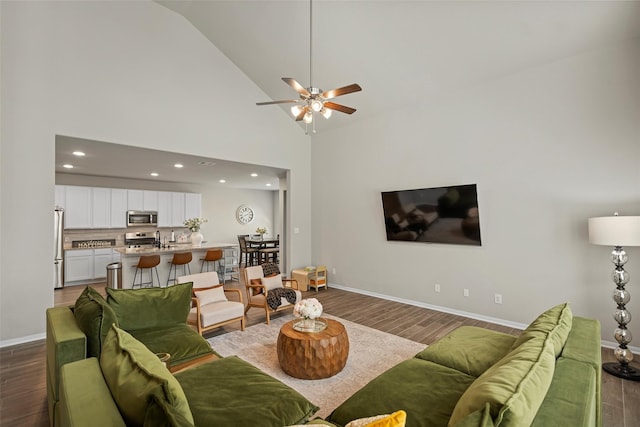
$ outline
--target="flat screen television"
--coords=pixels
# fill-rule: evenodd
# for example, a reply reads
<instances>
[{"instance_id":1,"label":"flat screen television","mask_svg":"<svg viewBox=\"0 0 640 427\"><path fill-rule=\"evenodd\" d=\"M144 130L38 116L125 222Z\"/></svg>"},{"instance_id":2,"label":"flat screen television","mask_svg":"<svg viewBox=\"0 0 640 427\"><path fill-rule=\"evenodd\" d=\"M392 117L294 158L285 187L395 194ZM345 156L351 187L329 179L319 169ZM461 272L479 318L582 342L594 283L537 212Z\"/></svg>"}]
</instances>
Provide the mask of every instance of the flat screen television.
<instances>
[{"instance_id":1,"label":"flat screen television","mask_svg":"<svg viewBox=\"0 0 640 427\"><path fill-rule=\"evenodd\" d=\"M477 194L476 184L381 192L387 240L392 241L408 241L426 243L439 243L481 246L481 240Z\"/></svg>"}]
</instances>

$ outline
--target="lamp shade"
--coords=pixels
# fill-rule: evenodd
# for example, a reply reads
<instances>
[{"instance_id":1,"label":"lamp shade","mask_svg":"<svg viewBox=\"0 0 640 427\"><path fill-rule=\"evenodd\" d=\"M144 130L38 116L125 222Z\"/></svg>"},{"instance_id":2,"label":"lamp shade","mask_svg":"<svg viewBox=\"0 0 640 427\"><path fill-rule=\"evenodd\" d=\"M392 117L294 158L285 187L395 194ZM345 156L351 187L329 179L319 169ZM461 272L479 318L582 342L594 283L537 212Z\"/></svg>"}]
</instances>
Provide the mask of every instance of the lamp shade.
<instances>
[{"instance_id":1,"label":"lamp shade","mask_svg":"<svg viewBox=\"0 0 640 427\"><path fill-rule=\"evenodd\" d=\"M601 217L589 218L588 222L589 238L589 242L597 245L620 246L640 246L640 216L610 216L606 217Z\"/></svg>"}]
</instances>

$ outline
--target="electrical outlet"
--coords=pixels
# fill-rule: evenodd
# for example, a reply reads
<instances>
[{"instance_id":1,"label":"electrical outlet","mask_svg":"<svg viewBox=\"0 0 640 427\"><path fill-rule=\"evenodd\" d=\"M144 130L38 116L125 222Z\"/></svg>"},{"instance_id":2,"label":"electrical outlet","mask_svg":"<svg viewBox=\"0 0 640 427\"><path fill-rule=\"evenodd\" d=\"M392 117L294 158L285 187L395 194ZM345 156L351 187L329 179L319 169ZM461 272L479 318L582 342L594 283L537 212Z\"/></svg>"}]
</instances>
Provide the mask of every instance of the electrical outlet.
<instances>
[{"instance_id":1,"label":"electrical outlet","mask_svg":"<svg viewBox=\"0 0 640 427\"><path fill-rule=\"evenodd\" d=\"M465 297L469 297L469 289L466 289L466 287L463 291L464 298Z\"/></svg>"},{"instance_id":2,"label":"electrical outlet","mask_svg":"<svg viewBox=\"0 0 640 427\"><path fill-rule=\"evenodd\" d=\"M335 275L336 273L336 268L334 268L336 267L332 268L332 274Z\"/></svg>"},{"instance_id":3,"label":"electrical outlet","mask_svg":"<svg viewBox=\"0 0 640 427\"><path fill-rule=\"evenodd\" d=\"M440 291L441 293L441 289L440 284L435 284L435 292L439 293Z\"/></svg>"},{"instance_id":4,"label":"electrical outlet","mask_svg":"<svg viewBox=\"0 0 640 427\"><path fill-rule=\"evenodd\" d=\"M502 304L502 295L496 293L494 299L495 303L498 304Z\"/></svg>"}]
</instances>

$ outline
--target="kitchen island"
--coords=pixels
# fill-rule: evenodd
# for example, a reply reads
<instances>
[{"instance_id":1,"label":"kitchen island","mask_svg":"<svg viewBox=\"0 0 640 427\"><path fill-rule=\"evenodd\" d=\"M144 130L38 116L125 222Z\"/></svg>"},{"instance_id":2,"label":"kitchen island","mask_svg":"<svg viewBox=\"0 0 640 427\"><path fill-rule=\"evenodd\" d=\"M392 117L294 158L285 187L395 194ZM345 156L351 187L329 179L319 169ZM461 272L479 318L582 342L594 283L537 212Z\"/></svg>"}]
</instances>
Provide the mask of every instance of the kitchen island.
<instances>
[{"instance_id":1,"label":"kitchen island","mask_svg":"<svg viewBox=\"0 0 640 427\"><path fill-rule=\"evenodd\" d=\"M188 264L192 275L200 272L202 264L201 260L206 254L207 250L214 249L222 249L224 254L221 264L224 267L226 259L226 271L230 271L231 264L237 267L237 244L217 242L204 242L199 246L195 246L190 243L179 244L178 243L159 248L120 248L115 250L121 254L122 272L122 288L127 289L132 288L136 267L140 256L145 255L160 255L160 263L157 267L161 287L166 286L171 263L174 253L181 252L192 252L192 261ZM149 269L142 270L143 276L142 282L149 281ZM176 278L190 273L183 274L182 270L183 266L178 266ZM158 286L155 271L153 273L154 286ZM135 282L138 283L140 272L139 272ZM214 268L210 265L210 271ZM173 280L170 284L174 284ZM143 285L147 287L151 285Z\"/></svg>"}]
</instances>

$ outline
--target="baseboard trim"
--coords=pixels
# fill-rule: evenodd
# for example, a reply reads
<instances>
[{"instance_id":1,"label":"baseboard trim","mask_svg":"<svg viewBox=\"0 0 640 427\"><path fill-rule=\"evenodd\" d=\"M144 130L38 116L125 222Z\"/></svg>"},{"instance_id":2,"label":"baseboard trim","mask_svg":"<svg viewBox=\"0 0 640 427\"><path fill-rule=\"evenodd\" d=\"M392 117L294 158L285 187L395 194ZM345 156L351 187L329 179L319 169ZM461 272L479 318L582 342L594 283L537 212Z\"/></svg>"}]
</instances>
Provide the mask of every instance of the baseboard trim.
<instances>
[{"instance_id":1,"label":"baseboard trim","mask_svg":"<svg viewBox=\"0 0 640 427\"><path fill-rule=\"evenodd\" d=\"M17 338L6 340L0 341L0 348L2 348L17 345L31 342L46 339L46 333L39 333L41 334L36 334Z\"/></svg>"},{"instance_id":2,"label":"baseboard trim","mask_svg":"<svg viewBox=\"0 0 640 427\"><path fill-rule=\"evenodd\" d=\"M379 298L391 301L398 302L410 305L446 313L470 318L522 330L526 328L529 324L524 324L477 314L429 304L417 301L400 298L379 293L330 283L329 286L334 288ZM614 349L618 347L618 343L614 342L601 340L601 346L607 348ZM640 355L640 347L632 346L628 348L636 355Z\"/></svg>"},{"instance_id":3,"label":"baseboard trim","mask_svg":"<svg viewBox=\"0 0 640 427\"><path fill-rule=\"evenodd\" d=\"M474 313L457 310L446 307L438 306L421 302L392 296L375 292L334 284L329 284L329 286L338 289L370 296L414 306L420 307L455 315L466 317L517 329L524 329L529 325L492 317L480 315Z\"/></svg>"}]
</instances>

